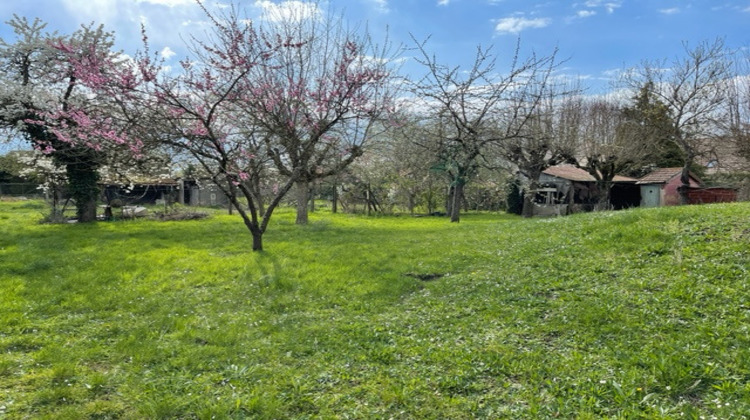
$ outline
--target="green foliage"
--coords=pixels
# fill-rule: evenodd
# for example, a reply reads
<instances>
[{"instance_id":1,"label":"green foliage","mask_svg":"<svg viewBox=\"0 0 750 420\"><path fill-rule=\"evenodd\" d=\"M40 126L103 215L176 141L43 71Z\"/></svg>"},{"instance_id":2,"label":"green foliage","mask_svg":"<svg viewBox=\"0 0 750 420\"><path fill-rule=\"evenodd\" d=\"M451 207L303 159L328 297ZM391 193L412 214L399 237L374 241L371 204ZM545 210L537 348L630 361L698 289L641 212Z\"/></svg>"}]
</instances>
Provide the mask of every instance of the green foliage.
<instances>
[{"instance_id":1,"label":"green foliage","mask_svg":"<svg viewBox=\"0 0 750 420\"><path fill-rule=\"evenodd\" d=\"M308 226L295 227L293 210L280 209L268 234L269 251L252 254L244 241L250 241L236 217L220 213L201 221L159 222L145 219L90 225L35 225L38 208L19 202L0 202L0 396L0 418L700 418L740 418L750 411L750 337L747 333L750 254L750 204L730 204L583 214L554 219L522 219L515 216L469 213L459 225L439 219L388 216L368 217L314 212Z\"/></svg>"},{"instance_id":2,"label":"green foliage","mask_svg":"<svg viewBox=\"0 0 750 420\"><path fill-rule=\"evenodd\" d=\"M684 166L685 156L674 139L675 129L672 121L671 112L668 106L653 95L653 82L646 82L640 89L637 94L632 100L632 105L624 108L623 112L629 127L636 129L640 138L647 140L643 143L650 149L649 158L641 163L633 172L633 176L643 176L654 167L680 167Z\"/></svg>"},{"instance_id":3,"label":"green foliage","mask_svg":"<svg viewBox=\"0 0 750 420\"><path fill-rule=\"evenodd\" d=\"M25 178L21 176L23 170L26 166L18 159L22 156L22 152L14 151L0 156L0 182L21 182L25 181Z\"/></svg>"}]
</instances>

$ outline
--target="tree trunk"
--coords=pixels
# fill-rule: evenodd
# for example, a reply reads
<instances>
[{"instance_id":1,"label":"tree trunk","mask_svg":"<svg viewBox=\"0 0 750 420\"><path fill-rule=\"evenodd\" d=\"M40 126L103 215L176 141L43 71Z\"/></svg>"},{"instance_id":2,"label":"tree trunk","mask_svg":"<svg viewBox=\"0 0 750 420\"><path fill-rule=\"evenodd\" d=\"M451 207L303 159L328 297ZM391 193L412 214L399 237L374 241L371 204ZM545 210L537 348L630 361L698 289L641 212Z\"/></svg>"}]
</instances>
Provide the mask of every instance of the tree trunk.
<instances>
[{"instance_id":1,"label":"tree trunk","mask_svg":"<svg viewBox=\"0 0 750 420\"><path fill-rule=\"evenodd\" d=\"M251 232L253 240L252 249L254 251L261 251L263 250L262 241L262 233L260 232Z\"/></svg>"},{"instance_id":2,"label":"tree trunk","mask_svg":"<svg viewBox=\"0 0 750 420\"><path fill-rule=\"evenodd\" d=\"M365 193L366 209L366 215L370 217L371 211L371 204L370 189L370 185L368 182Z\"/></svg>"},{"instance_id":3,"label":"tree trunk","mask_svg":"<svg viewBox=\"0 0 750 420\"><path fill-rule=\"evenodd\" d=\"M449 190L447 195L445 204L446 214L448 215L452 215L453 211L453 205L454 201L455 189L453 185L451 185L450 187L449 185Z\"/></svg>"},{"instance_id":4,"label":"tree trunk","mask_svg":"<svg viewBox=\"0 0 750 420\"><path fill-rule=\"evenodd\" d=\"M612 181L600 181L597 186L599 195L597 202L596 210L609 210L611 207L610 199L611 201L611 195Z\"/></svg>"},{"instance_id":5,"label":"tree trunk","mask_svg":"<svg viewBox=\"0 0 750 420\"><path fill-rule=\"evenodd\" d=\"M309 185L308 181L298 181L295 183L297 204L296 215L296 224L301 225L306 225L308 222L308 211L309 189Z\"/></svg>"},{"instance_id":6,"label":"tree trunk","mask_svg":"<svg viewBox=\"0 0 750 420\"><path fill-rule=\"evenodd\" d=\"M462 182L458 181L455 184L453 188L453 193L451 206L450 219L451 222L458 223L460 220L460 212L462 201L464 186Z\"/></svg>"},{"instance_id":7,"label":"tree trunk","mask_svg":"<svg viewBox=\"0 0 750 420\"><path fill-rule=\"evenodd\" d=\"M71 197L75 200L76 206L76 213L78 221L82 223L96 221L97 200L99 193L98 178L98 165L85 161L67 164L66 169Z\"/></svg>"},{"instance_id":8,"label":"tree trunk","mask_svg":"<svg viewBox=\"0 0 750 420\"><path fill-rule=\"evenodd\" d=\"M530 218L533 217L533 195L528 193L524 194L523 201L522 213L522 217L526 218Z\"/></svg>"},{"instance_id":9,"label":"tree trunk","mask_svg":"<svg viewBox=\"0 0 750 420\"><path fill-rule=\"evenodd\" d=\"M309 199L310 207L309 211L313 214L316 210L315 205L315 184L313 183L309 191Z\"/></svg>"},{"instance_id":10,"label":"tree trunk","mask_svg":"<svg viewBox=\"0 0 750 420\"><path fill-rule=\"evenodd\" d=\"M332 213L337 213L338 207L338 190L337 192L338 186L336 180L334 180L333 190L332 197Z\"/></svg>"},{"instance_id":11,"label":"tree trunk","mask_svg":"<svg viewBox=\"0 0 750 420\"><path fill-rule=\"evenodd\" d=\"M681 184L678 188L678 191L680 199L680 204L685 205L689 204L689 198L688 193L690 185L690 173L689 169L693 160L689 159L685 164L682 170L681 175Z\"/></svg>"},{"instance_id":12,"label":"tree trunk","mask_svg":"<svg viewBox=\"0 0 750 420\"><path fill-rule=\"evenodd\" d=\"M539 187L539 183L538 181L541 171L531 174L529 183L528 188L524 193L523 198L522 217L526 218L530 218L534 216L534 200L536 196L536 191ZM571 193L572 195L572 188Z\"/></svg>"}]
</instances>

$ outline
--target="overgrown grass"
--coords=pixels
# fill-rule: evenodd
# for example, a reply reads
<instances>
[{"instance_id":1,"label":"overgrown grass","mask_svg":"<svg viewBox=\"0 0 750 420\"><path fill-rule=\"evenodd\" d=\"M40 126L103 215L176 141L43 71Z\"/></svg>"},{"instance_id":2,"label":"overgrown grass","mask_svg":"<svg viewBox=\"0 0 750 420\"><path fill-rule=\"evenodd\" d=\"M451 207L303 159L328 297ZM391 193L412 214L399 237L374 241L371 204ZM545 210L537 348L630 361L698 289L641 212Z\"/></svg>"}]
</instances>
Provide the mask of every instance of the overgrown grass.
<instances>
[{"instance_id":1,"label":"overgrown grass","mask_svg":"<svg viewBox=\"0 0 750 420\"><path fill-rule=\"evenodd\" d=\"M36 202L0 202L0 417L19 418L485 418L744 418L750 410L750 204L734 204L589 214L556 219L524 220L504 215L470 214L454 225L442 218L370 217L313 213L310 226L295 227L292 213L280 211L265 237L266 253L250 253L251 238L237 217L217 214L206 220L171 222L140 220L82 225L38 225L42 207Z\"/></svg>"}]
</instances>

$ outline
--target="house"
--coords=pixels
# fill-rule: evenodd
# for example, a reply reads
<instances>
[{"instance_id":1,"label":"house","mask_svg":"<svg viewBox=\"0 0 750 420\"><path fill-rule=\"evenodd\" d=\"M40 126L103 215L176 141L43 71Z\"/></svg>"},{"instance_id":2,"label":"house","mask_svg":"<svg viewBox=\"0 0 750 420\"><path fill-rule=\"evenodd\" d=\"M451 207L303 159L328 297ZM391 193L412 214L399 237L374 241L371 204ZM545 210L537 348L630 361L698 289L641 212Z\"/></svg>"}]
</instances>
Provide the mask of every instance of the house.
<instances>
[{"instance_id":1,"label":"house","mask_svg":"<svg viewBox=\"0 0 750 420\"><path fill-rule=\"evenodd\" d=\"M682 167L674 167L672 168L658 168L638 180L637 184L640 188L641 201L640 202L641 207L654 207L676 205L681 204L678 188L682 185L681 177ZM700 188L702 185L702 181L692 173L690 173L690 188Z\"/></svg>"},{"instance_id":2,"label":"house","mask_svg":"<svg viewBox=\"0 0 750 420\"><path fill-rule=\"evenodd\" d=\"M543 171L539 179L540 184L543 188L536 192L542 196L535 201L549 205L568 205L567 212L586 211L594 210L595 205L599 203L600 193L597 181L589 172L572 165L565 164L550 167ZM636 184L636 179L618 175L614 177L612 186L610 190L610 205L615 209L619 209L638 206L640 199L640 191Z\"/></svg>"}]
</instances>

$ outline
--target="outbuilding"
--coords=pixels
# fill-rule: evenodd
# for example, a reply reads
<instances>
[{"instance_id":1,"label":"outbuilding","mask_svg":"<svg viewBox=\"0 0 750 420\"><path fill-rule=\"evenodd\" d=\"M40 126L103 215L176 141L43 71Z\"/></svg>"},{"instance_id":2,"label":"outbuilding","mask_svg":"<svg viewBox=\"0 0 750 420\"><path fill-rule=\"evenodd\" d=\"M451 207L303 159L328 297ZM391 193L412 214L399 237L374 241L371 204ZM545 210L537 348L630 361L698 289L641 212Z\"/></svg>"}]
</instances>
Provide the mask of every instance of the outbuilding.
<instances>
[{"instance_id":1,"label":"outbuilding","mask_svg":"<svg viewBox=\"0 0 750 420\"><path fill-rule=\"evenodd\" d=\"M658 168L638 180L637 185L640 185L641 201L641 207L653 207L677 205L681 204L680 195L678 189L682 184L681 177L682 167L674 167L672 168ZM700 188L703 182L691 172L689 175L690 188Z\"/></svg>"},{"instance_id":2,"label":"outbuilding","mask_svg":"<svg viewBox=\"0 0 750 420\"><path fill-rule=\"evenodd\" d=\"M550 167L544 170L539 180L541 185L547 188L554 188L556 201L569 205L569 212L584 211L591 211L598 204L601 193L598 188L597 181L591 174L584 170L575 166L567 164L563 164ZM618 175L613 178L610 190L610 205L613 210L638 206L640 198L639 189L636 185L637 179Z\"/></svg>"}]
</instances>

